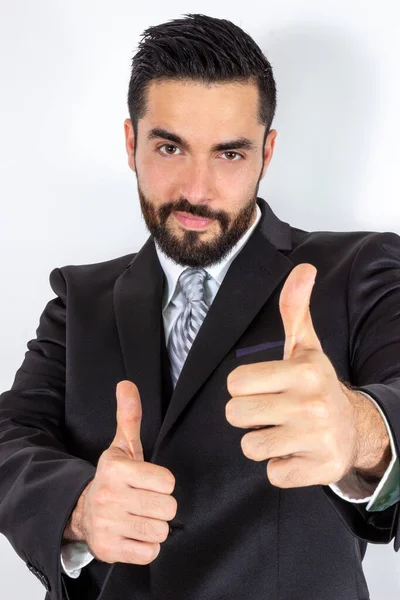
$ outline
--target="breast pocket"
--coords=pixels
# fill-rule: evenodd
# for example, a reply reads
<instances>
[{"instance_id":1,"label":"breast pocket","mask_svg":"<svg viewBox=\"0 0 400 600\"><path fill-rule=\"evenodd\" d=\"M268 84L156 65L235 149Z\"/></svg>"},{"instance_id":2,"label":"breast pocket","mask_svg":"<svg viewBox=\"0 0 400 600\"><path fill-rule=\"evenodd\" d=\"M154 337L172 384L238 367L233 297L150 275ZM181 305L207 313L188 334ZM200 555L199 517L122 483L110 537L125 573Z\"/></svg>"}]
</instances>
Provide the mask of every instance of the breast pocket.
<instances>
[{"instance_id":1,"label":"breast pocket","mask_svg":"<svg viewBox=\"0 0 400 600\"><path fill-rule=\"evenodd\" d=\"M232 362L238 366L244 364L250 364L274 360L282 360L285 340L279 340L275 341L261 342L255 345L243 346L234 349L233 354L231 357Z\"/></svg>"}]
</instances>

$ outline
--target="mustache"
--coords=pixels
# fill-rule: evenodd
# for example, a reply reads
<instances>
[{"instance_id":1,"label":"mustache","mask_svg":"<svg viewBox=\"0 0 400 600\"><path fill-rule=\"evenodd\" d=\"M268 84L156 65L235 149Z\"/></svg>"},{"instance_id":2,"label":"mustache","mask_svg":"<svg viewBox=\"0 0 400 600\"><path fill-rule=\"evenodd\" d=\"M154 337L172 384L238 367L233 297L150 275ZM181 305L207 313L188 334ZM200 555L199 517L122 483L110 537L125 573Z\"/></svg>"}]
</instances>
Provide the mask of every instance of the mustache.
<instances>
[{"instance_id":1,"label":"mustache","mask_svg":"<svg viewBox=\"0 0 400 600\"><path fill-rule=\"evenodd\" d=\"M223 228L228 226L230 219L228 214L224 211L213 211L208 207L204 205L193 205L186 199L179 199L181 200L168 202L159 208L158 211L161 223L164 224L169 215L174 211L185 212L201 218L216 219L220 221Z\"/></svg>"}]
</instances>

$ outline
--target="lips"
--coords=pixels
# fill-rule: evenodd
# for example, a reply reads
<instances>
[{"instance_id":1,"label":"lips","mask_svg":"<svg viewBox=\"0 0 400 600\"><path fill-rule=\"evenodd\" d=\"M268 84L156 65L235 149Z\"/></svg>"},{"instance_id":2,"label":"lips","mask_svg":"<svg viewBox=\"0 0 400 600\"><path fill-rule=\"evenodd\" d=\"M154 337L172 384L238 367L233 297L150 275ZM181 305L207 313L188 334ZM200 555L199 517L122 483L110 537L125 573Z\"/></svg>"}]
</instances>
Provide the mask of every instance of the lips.
<instances>
[{"instance_id":1,"label":"lips","mask_svg":"<svg viewBox=\"0 0 400 600\"><path fill-rule=\"evenodd\" d=\"M203 229L213 222L213 219L208 219L195 216L188 213L178 212L178 211L173 213L178 222L186 228L191 229Z\"/></svg>"}]
</instances>

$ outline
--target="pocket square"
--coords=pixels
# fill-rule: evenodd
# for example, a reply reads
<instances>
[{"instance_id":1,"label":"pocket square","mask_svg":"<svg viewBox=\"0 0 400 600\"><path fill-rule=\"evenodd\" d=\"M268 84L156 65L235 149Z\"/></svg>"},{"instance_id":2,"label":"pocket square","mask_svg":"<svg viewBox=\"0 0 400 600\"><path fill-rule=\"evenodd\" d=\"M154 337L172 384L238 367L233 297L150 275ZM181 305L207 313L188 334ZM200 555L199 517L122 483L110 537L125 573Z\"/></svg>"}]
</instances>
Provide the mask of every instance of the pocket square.
<instances>
[{"instance_id":1,"label":"pocket square","mask_svg":"<svg viewBox=\"0 0 400 600\"><path fill-rule=\"evenodd\" d=\"M285 340L280 341L268 342L259 344L252 346L236 349L236 358L252 353L271 348L279 347L280 346L284 346Z\"/></svg>"}]
</instances>

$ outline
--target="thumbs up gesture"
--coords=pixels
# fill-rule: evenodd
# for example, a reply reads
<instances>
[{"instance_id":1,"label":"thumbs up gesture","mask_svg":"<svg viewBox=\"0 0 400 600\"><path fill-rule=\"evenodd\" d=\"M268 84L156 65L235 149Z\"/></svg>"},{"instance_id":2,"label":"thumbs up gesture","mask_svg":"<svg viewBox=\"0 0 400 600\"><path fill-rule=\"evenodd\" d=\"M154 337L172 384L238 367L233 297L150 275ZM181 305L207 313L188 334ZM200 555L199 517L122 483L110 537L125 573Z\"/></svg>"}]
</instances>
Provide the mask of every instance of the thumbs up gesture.
<instances>
[{"instance_id":1,"label":"thumbs up gesture","mask_svg":"<svg viewBox=\"0 0 400 600\"><path fill-rule=\"evenodd\" d=\"M284 356L282 361L271 361L239 366L229 374L227 382L228 391L233 398L226 404L226 417L229 423L237 427L256 429L244 435L241 440L242 452L249 458L255 461L268 459L267 474L271 484L281 488L290 488L337 482L355 466L358 460L359 436L359 407L363 401L373 405L366 397L348 388L338 380L334 367L324 353L313 325L309 308L311 294L317 272L313 265L304 263L296 266L288 276L281 291L279 305L285 333Z\"/></svg>"},{"instance_id":2,"label":"thumbs up gesture","mask_svg":"<svg viewBox=\"0 0 400 600\"><path fill-rule=\"evenodd\" d=\"M120 562L144 565L152 562L160 553L160 543L166 540L169 532L169 526L167 522L175 517L178 505L172 494L175 484L175 479L171 472L164 467L144 461L140 433L142 410L138 389L134 383L126 380L118 383L116 391L117 405L117 427L115 437L109 448L100 457L94 479L89 483L80 497L71 517L70 524L64 535L64 540L80 540L86 542L92 554L100 560L109 563Z\"/></svg>"}]
</instances>

